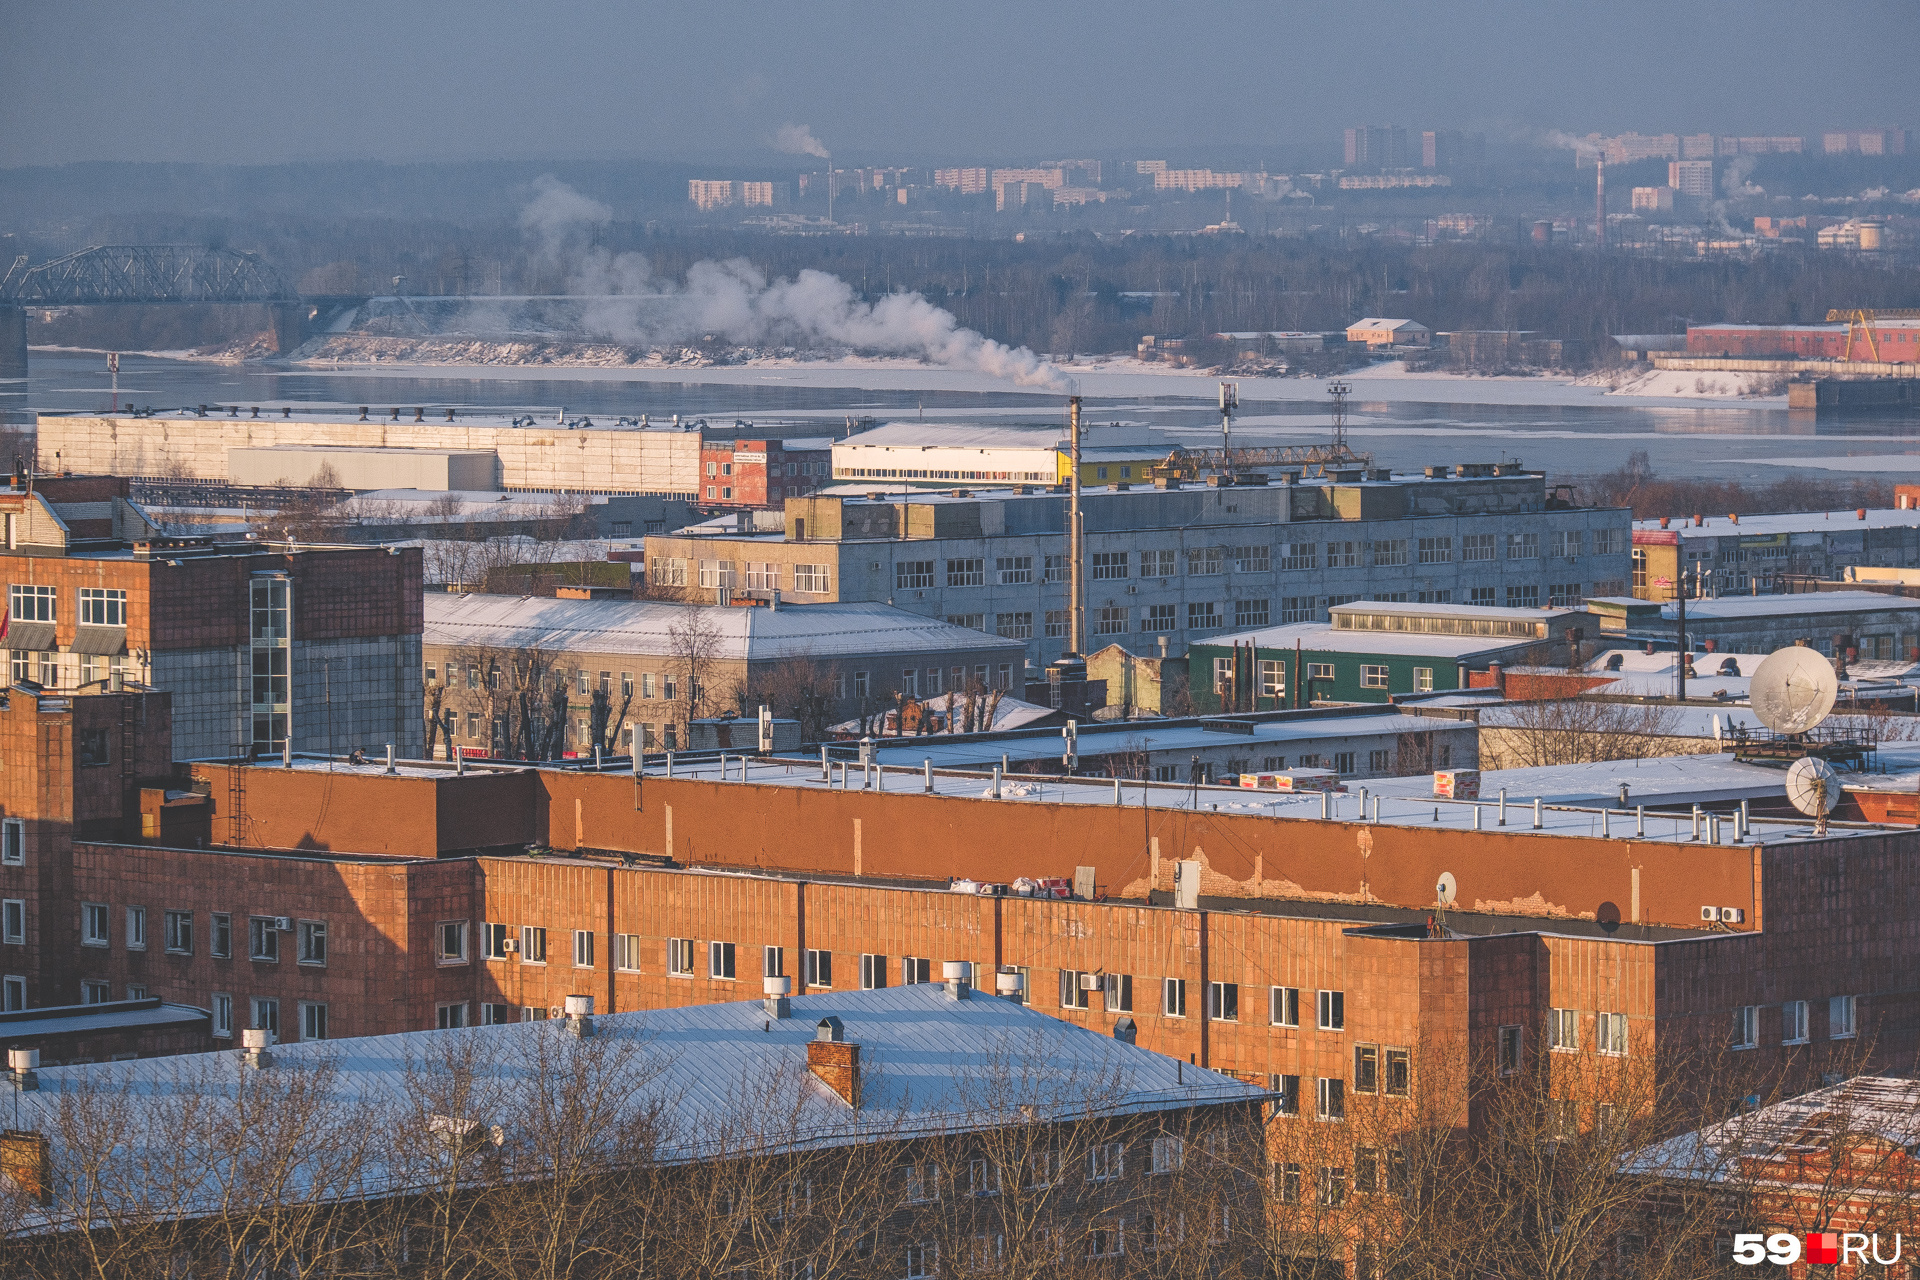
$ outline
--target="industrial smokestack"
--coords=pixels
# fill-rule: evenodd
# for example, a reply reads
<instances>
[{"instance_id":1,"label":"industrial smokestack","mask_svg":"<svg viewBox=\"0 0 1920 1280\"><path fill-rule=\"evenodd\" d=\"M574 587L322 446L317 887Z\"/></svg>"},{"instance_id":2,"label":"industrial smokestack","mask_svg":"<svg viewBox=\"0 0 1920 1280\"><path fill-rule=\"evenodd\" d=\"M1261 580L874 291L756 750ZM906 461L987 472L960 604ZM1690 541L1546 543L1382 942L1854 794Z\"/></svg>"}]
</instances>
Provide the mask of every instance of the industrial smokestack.
<instances>
[{"instance_id":1,"label":"industrial smokestack","mask_svg":"<svg viewBox=\"0 0 1920 1280\"><path fill-rule=\"evenodd\" d=\"M1604 157L1598 161L1596 168L1596 244L1603 251L1606 246L1606 224L1604 174Z\"/></svg>"}]
</instances>

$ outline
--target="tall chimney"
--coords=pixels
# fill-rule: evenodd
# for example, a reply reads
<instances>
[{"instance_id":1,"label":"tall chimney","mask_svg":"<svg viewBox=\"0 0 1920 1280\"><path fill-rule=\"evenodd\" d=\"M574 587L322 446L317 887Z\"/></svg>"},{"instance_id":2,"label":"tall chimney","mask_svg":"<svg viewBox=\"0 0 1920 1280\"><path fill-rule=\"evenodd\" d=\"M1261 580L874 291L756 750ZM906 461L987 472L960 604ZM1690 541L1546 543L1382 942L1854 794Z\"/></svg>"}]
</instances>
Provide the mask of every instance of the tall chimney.
<instances>
[{"instance_id":1,"label":"tall chimney","mask_svg":"<svg viewBox=\"0 0 1920 1280\"><path fill-rule=\"evenodd\" d=\"M1596 243L1598 248L1604 250L1606 246L1606 222L1604 173L1604 156L1597 162L1596 177Z\"/></svg>"},{"instance_id":2,"label":"tall chimney","mask_svg":"<svg viewBox=\"0 0 1920 1280\"><path fill-rule=\"evenodd\" d=\"M1081 469L1082 403L1080 395L1070 396L1069 561L1069 649L1074 656L1081 656L1086 652L1083 579L1084 531L1081 503Z\"/></svg>"},{"instance_id":3,"label":"tall chimney","mask_svg":"<svg viewBox=\"0 0 1920 1280\"><path fill-rule=\"evenodd\" d=\"M846 1040L843 1025L838 1017L828 1016L818 1023L815 1037L808 1042L808 1066L811 1073L829 1087L847 1104L857 1109L860 1104L860 1083L859 1044Z\"/></svg>"}]
</instances>

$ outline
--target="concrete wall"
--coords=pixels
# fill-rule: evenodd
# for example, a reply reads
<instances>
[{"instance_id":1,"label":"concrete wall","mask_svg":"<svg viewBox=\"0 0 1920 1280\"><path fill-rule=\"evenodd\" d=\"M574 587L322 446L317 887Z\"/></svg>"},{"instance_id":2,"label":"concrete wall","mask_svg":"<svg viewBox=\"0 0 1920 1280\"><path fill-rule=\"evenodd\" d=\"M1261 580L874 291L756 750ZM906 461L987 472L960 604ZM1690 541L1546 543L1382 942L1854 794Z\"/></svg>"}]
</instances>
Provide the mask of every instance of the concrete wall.
<instances>
[{"instance_id":1,"label":"concrete wall","mask_svg":"<svg viewBox=\"0 0 1920 1280\"><path fill-rule=\"evenodd\" d=\"M465 451L397 448L384 450L277 447L265 448L233 448L228 451L228 479L244 485L313 484L322 468L332 468L334 486L357 490L407 488L430 491L460 490L481 491L496 489L500 481L499 458L490 450Z\"/></svg>"},{"instance_id":2,"label":"concrete wall","mask_svg":"<svg viewBox=\"0 0 1920 1280\"><path fill-rule=\"evenodd\" d=\"M226 479L230 449L287 446L490 450L499 456L501 486L522 489L693 493L696 489L701 435L696 431L605 429L568 430L551 425L535 427L454 423L210 417L40 416L38 450L45 460L60 451L63 465L75 470L157 478L180 472L197 478Z\"/></svg>"}]
</instances>

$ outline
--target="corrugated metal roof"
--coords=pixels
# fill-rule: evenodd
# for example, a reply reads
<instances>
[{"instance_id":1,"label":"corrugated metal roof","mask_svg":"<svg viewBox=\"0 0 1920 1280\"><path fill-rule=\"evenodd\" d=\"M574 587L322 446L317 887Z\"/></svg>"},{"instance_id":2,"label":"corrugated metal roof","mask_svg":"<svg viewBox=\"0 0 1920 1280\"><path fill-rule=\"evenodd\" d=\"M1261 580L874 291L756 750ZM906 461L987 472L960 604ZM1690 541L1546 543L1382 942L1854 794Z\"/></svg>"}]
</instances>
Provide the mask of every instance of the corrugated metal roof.
<instances>
[{"instance_id":1,"label":"corrugated metal roof","mask_svg":"<svg viewBox=\"0 0 1920 1280\"><path fill-rule=\"evenodd\" d=\"M427 594L423 599L425 645L474 646L668 657L678 650L671 634L697 612L702 625L713 631L712 658L770 660L802 656L819 657L989 650L1025 654L1025 645L882 604L858 602L757 607L707 607L664 602L566 599L475 594L458 596Z\"/></svg>"},{"instance_id":2,"label":"corrugated metal roof","mask_svg":"<svg viewBox=\"0 0 1920 1280\"><path fill-rule=\"evenodd\" d=\"M1301 623L1235 632L1191 641L1192 646L1228 647L1251 643L1262 649L1300 649L1321 652L1435 657L1457 660L1542 644L1541 637L1498 637L1349 629L1337 629L1326 623ZM1549 615L1534 610L1528 617L1537 621Z\"/></svg>"}]
</instances>

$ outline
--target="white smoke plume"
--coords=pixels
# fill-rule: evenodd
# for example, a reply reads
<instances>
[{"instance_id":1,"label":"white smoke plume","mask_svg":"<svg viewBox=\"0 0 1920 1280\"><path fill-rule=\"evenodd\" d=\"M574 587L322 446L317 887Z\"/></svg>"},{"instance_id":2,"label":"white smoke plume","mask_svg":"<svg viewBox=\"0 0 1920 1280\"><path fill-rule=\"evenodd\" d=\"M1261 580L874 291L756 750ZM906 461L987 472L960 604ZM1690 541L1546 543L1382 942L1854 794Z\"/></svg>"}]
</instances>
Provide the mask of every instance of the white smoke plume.
<instances>
[{"instance_id":1,"label":"white smoke plume","mask_svg":"<svg viewBox=\"0 0 1920 1280\"><path fill-rule=\"evenodd\" d=\"M643 254L615 253L593 242L596 229L611 222L612 210L548 175L535 182L535 196L520 216L521 226L536 238L544 265L565 277L569 293L583 295L582 326L593 335L631 346L659 346L717 335L738 345L838 346L869 353L914 355L947 367L974 370L1023 385L1064 390L1068 379L1054 366L1023 346L1014 349L961 326L955 316L916 293L891 294L873 303L862 302L837 275L808 269L789 279L772 280L745 259L697 262L681 284L656 277Z\"/></svg>"},{"instance_id":2,"label":"white smoke plume","mask_svg":"<svg viewBox=\"0 0 1920 1280\"><path fill-rule=\"evenodd\" d=\"M811 132L810 126L804 124L785 123L775 132L774 145L784 153L806 155L824 159L830 158L828 150Z\"/></svg>"}]
</instances>

